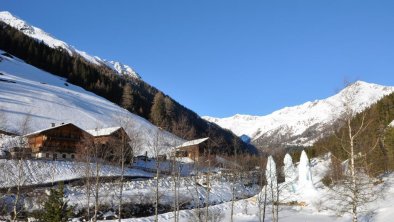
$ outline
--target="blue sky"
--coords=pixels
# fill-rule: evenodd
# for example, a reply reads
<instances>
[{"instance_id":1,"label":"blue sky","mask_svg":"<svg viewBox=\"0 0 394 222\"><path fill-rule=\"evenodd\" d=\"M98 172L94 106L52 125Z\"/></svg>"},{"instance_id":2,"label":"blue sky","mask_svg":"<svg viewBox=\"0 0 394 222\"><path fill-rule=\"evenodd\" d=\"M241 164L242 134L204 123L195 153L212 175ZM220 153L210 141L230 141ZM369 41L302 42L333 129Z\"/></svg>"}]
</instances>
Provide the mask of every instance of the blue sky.
<instances>
[{"instance_id":1,"label":"blue sky","mask_svg":"<svg viewBox=\"0 0 394 222\"><path fill-rule=\"evenodd\" d=\"M227 117L237 113L257 115L268 114L283 107L297 105L310 100L326 98L342 88L344 81L362 80L385 85L394 85L394 1L317 1L277 0L273 1L253 0L155 0L122 0L114 1L94 0L90 1L70 0L65 1L41 0L1 0L0 10L6 10L36 26L40 27L54 36L71 44L79 49L102 58L120 61L131 66L148 82L199 114L220 117Z\"/></svg>"}]
</instances>

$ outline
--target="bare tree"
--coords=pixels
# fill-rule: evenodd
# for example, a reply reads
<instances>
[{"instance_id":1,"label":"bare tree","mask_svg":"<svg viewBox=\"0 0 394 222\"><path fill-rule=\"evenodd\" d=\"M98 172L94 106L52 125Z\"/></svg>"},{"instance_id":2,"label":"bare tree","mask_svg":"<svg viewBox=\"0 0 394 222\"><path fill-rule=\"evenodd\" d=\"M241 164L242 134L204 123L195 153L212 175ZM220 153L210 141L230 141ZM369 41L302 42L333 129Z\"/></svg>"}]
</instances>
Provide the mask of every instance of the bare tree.
<instances>
[{"instance_id":1,"label":"bare tree","mask_svg":"<svg viewBox=\"0 0 394 222\"><path fill-rule=\"evenodd\" d=\"M100 143L101 142L94 141L93 145L92 156L93 154L94 172L94 182L93 186L94 190L94 210L93 221L96 222L98 218L99 209L100 205L100 188L102 183L101 178L101 173L102 168L106 161L110 158L112 158L112 150L108 149L108 147Z\"/></svg>"},{"instance_id":2,"label":"bare tree","mask_svg":"<svg viewBox=\"0 0 394 222\"><path fill-rule=\"evenodd\" d=\"M259 182L262 189L262 191L258 194L257 198L258 204L258 208L259 220L260 222L264 222L265 220L266 209L267 203L267 187L264 178L265 178L264 174L266 162L265 159L261 158L260 163L259 169L260 177Z\"/></svg>"},{"instance_id":3,"label":"bare tree","mask_svg":"<svg viewBox=\"0 0 394 222\"><path fill-rule=\"evenodd\" d=\"M161 145L162 137L162 130L160 127L159 129L156 133L152 146L155 155L156 167L156 174L155 178L156 182L155 191L155 222L158 222L159 206L160 196L159 189L159 185L160 179L159 181L160 175L160 170L161 172L160 165L161 159L160 157L161 153L161 149L162 143Z\"/></svg>"},{"instance_id":4,"label":"bare tree","mask_svg":"<svg viewBox=\"0 0 394 222\"><path fill-rule=\"evenodd\" d=\"M239 147L238 140L234 139L233 143L234 145L234 153L233 160L234 160L230 167L231 169L231 195L232 193L231 206L230 221L233 222L234 208L234 206L236 198L236 190L235 186L239 179L238 176L239 168L240 168L238 164L238 151Z\"/></svg>"},{"instance_id":5,"label":"bare tree","mask_svg":"<svg viewBox=\"0 0 394 222\"><path fill-rule=\"evenodd\" d=\"M91 217L90 206L92 194L92 186L93 170L92 165L93 161L92 150L94 146L94 141L89 138L83 138L82 142L81 147L77 152L77 156L78 160L82 163L80 168L79 169L83 172L81 172L84 177L84 184L86 200L86 216L89 221Z\"/></svg>"},{"instance_id":6,"label":"bare tree","mask_svg":"<svg viewBox=\"0 0 394 222\"><path fill-rule=\"evenodd\" d=\"M115 160L121 168L121 173L120 177L118 181L119 192L118 199L119 197L118 206L118 221L121 221L122 216L123 194L124 185L125 181L124 179L126 168L126 164L131 164L133 161L133 156L135 151L141 146L141 142L139 133L133 128L133 124L129 121L120 121L120 125L125 130L120 132L120 137L117 141L113 141L111 146L114 151L114 156Z\"/></svg>"},{"instance_id":7,"label":"bare tree","mask_svg":"<svg viewBox=\"0 0 394 222\"><path fill-rule=\"evenodd\" d=\"M372 152L377 146L378 140L370 147L363 147L357 142L372 122L368 118L366 113L358 114L355 110L356 105L355 103L356 99L354 95L351 91L347 91L343 96L342 104L344 108L343 112L339 121L344 128L336 133L336 137L339 139L342 151L345 153L347 158L346 169L343 175L337 183L339 187L336 188L334 192L334 198L338 200L340 212L350 212L352 215L352 221L357 222L361 206L376 199L377 195L376 191L373 187L374 179L369 176L369 167L367 163L367 159L368 153Z\"/></svg>"},{"instance_id":8,"label":"bare tree","mask_svg":"<svg viewBox=\"0 0 394 222\"><path fill-rule=\"evenodd\" d=\"M13 216L12 220L15 221L17 220L20 210L18 206L19 206L21 197L21 189L22 187L25 183L27 179L24 171L25 157L26 159L28 145L24 136L22 135L28 134L26 133L30 131L30 126L31 116L30 114L26 114L19 124L19 132L20 136L15 140L16 144L14 144L14 146L19 154L19 156L15 162L17 170L16 183L16 191L14 195L15 197L13 204Z\"/></svg>"}]
</instances>

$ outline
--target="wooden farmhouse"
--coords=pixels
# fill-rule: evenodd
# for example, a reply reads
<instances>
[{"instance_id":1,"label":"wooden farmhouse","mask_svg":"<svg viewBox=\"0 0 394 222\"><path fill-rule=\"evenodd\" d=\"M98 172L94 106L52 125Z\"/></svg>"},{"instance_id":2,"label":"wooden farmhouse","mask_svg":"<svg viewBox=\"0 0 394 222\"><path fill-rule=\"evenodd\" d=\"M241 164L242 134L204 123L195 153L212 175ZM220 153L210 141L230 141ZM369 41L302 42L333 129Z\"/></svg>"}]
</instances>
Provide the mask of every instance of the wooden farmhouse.
<instances>
[{"instance_id":1,"label":"wooden farmhouse","mask_svg":"<svg viewBox=\"0 0 394 222\"><path fill-rule=\"evenodd\" d=\"M69 123L67 124L63 124L56 126L52 123L52 127L42 130L25 135L28 141L28 145L31 150L32 156L33 158L54 159L52 160L61 159L75 159L78 153L90 143L92 142L93 138L90 134L78 127L73 124Z\"/></svg>"},{"instance_id":2,"label":"wooden farmhouse","mask_svg":"<svg viewBox=\"0 0 394 222\"><path fill-rule=\"evenodd\" d=\"M112 159L115 153L120 152L120 149L123 149L127 157L128 161L132 161L132 152L129 143L131 141L125 130L121 127L113 127L109 128L103 128L99 129L87 130L93 137L95 146L99 146L99 149L101 153L101 158L108 159Z\"/></svg>"},{"instance_id":3,"label":"wooden farmhouse","mask_svg":"<svg viewBox=\"0 0 394 222\"><path fill-rule=\"evenodd\" d=\"M185 142L179 146L176 147L176 151L175 156L178 157L187 157L195 161L198 161L208 148L208 142L209 138L207 137L208 138L203 138Z\"/></svg>"}]
</instances>

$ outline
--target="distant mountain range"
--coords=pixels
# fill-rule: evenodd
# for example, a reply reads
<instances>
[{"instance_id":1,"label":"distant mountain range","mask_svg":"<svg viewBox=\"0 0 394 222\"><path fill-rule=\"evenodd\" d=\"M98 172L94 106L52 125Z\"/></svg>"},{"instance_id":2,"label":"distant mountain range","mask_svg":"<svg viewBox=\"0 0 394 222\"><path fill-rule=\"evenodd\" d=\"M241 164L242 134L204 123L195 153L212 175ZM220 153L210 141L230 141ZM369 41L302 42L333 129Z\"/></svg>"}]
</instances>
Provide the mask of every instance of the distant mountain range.
<instances>
[{"instance_id":1,"label":"distant mountain range","mask_svg":"<svg viewBox=\"0 0 394 222\"><path fill-rule=\"evenodd\" d=\"M394 91L394 87L378 85L361 81L357 81L344 89L337 94L326 99L307 102L298 106L284 108L265 116L237 115L226 118L218 118L206 116L203 118L222 127L230 130L240 137L245 141L249 141L258 147L262 148L290 146L309 146L329 132L343 112L345 98L350 95L353 99L350 105L352 110L356 112L360 112L375 103L380 99Z\"/></svg>"}]
</instances>

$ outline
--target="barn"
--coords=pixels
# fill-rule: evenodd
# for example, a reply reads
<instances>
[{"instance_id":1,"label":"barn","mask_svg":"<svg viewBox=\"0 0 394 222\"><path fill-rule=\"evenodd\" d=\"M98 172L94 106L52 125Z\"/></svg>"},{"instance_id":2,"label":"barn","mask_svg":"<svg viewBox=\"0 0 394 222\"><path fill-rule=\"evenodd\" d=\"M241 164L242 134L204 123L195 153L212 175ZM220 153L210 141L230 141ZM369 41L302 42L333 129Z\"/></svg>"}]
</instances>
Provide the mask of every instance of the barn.
<instances>
[{"instance_id":1,"label":"barn","mask_svg":"<svg viewBox=\"0 0 394 222\"><path fill-rule=\"evenodd\" d=\"M114 158L114 154L122 147L124 151L127 156L126 158L129 163L132 159L132 151L129 143L131 140L126 132L123 127L112 127L108 128L103 128L97 129L87 130L88 133L92 135L94 140L94 144L100 148L101 155L100 157L104 159L111 160Z\"/></svg>"},{"instance_id":2,"label":"barn","mask_svg":"<svg viewBox=\"0 0 394 222\"><path fill-rule=\"evenodd\" d=\"M187 157L195 161L198 161L201 157L208 149L209 136L208 138L203 138L190 141L188 141L176 147L176 151L175 156L178 157Z\"/></svg>"}]
</instances>

